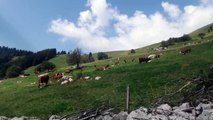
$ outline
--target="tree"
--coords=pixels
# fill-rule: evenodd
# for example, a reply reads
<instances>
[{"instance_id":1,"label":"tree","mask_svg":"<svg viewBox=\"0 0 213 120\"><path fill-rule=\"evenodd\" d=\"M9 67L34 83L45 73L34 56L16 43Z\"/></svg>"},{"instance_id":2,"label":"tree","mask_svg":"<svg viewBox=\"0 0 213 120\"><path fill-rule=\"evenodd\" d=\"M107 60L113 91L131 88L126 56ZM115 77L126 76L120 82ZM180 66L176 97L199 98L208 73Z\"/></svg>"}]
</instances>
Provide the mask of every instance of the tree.
<instances>
[{"instance_id":1,"label":"tree","mask_svg":"<svg viewBox=\"0 0 213 120\"><path fill-rule=\"evenodd\" d=\"M52 63L48 61L43 61L45 62L42 62L39 66L35 68L35 71L43 72L47 70L52 70L56 67L55 64Z\"/></svg>"},{"instance_id":2,"label":"tree","mask_svg":"<svg viewBox=\"0 0 213 120\"><path fill-rule=\"evenodd\" d=\"M99 60L108 59L108 55L107 54L103 52L99 52L97 55L97 59Z\"/></svg>"},{"instance_id":3,"label":"tree","mask_svg":"<svg viewBox=\"0 0 213 120\"><path fill-rule=\"evenodd\" d=\"M89 59L88 57L89 61L90 62L91 62L95 61L93 57L91 51L89 54Z\"/></svg>"},{"instance_id":4,"label":"tree","mask_svg":"<svg viewBox=\"0 0 213 120\"><path fill-rule=\"evenodd\" d=\"M66 61L70 64L76 64L77 68L80 68L81 56L81 49L77 48L73 51L72 50L68 56L68 60Z\"/></svg>"},{"instance_id":5,"label":"tree","mask_svg":"<svg viewBox=\"0 0 213 120\"><path fill-rule=\"evenodd\" d=\"M19 76L20 73L21 75L22 71L21 67L20 67L16 65L13 65L9 67L6 72L6 77L9 78L15 77Z\"/></svg>"},{"instance_id":6,"label":"tree","mask_svg":"<svg viewBox=\"0 0 213 120\"><path fill-rule=\"evenodd\" d=\"M60 55L61 54L66 54L66 51L61 51Z\"/></svg>"},{"instance_id":7,"label":"tree","mask_svg":"<svg viewBox=\"0 0 213 120\"><path fill-rule=\"evenodd\" d=\"M35 68L35 71L43 72L47 70L52 70L56 67L55 64L52 63L48 61L43 61L45 62L42 62L39 66Z\"/></svg>"},{"instance_id":8,"label":"tree","mask_svg":"<svg viewBox=\"0 0 213 120\"><path fill-rule=\"evenodd\" d=\"M136 53L134 49L132 49L131 48L130 53Z\"/></svg>"},{"instance_id":9,"label":"tree","mask_svg":"<svg viewBox=\"0 0 213 120\"><path fill-rule=\"evenodd\" d=\"M168 47L169 45L170 44L166 41L162 41L161 43L161 47Z\"/></svg>"},{"instance_id":10,"label":"tree","mask_svg":"<svg viewBox=\"0 0 213 120\"><path fill-rule=\"evenodd\" d=\"M202 40L204 38L205 34L206 33L199 33L198 35Z\"/></svg>"}]
</instances>

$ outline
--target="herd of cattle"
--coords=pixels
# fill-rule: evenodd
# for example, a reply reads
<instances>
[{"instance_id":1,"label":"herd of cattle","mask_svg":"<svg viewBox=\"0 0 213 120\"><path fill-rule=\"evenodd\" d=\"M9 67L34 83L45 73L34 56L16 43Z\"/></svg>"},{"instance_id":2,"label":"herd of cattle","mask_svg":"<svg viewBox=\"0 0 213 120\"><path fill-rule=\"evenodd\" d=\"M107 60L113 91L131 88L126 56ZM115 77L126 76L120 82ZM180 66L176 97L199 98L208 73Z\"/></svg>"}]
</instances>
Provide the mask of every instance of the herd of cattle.
<instances>
[{"instance_id":1,"label":"herd of cattle","mask_svg":"<svg viewBox=\"0 0 213 120\"><path fill-rule=\"evenodd\" d=\"M65 84L71 82L73 82L73 80L72 76L64 76L64 73L66 73L66 74L69 73L73 72L76 69L65 69L63 73L59 73L55 74L52 78L61 82L61 84ZM163 54L161 53L159 54L152 54L147 57L139 57L138 59L139 63L144 63L142 62L146 63L150 62L155 59L159 59ZM47 73L45 74L39 75L38 85L39 89L41 86L47 86L48 84L48 82L50 78L48 74ZM112 67L113 67L120 64L120 59L118 58L112 65L108 64L103 67L97 67L97 65L94 65L95 69L95 71L102 71L109 70L111 66ZM188 54L189 53L192 51L191 48L187 47L188 48L184 48L180 49L180 53L184 55ZM126 63L127 63L127 60L124 59L123 62ZM135 60L135 58L134 58L130 61L134 62Z\"/></svg>"}]
</instances>

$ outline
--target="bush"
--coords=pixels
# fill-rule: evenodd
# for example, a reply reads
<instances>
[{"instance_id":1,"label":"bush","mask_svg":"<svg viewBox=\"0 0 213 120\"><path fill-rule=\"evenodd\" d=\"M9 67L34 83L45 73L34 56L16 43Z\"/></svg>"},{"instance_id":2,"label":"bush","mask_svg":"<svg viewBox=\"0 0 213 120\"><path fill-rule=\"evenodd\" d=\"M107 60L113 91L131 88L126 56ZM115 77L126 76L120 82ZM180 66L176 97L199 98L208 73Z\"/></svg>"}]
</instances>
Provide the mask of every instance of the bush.
<instances>
[{"instance_id":1,"label":"bush","mask_svg":"<svg viewBox=\"0 0 213 120\"><path fill-rule=\"evenodd\" d=\"M22 72L22 68L16 65L13 65L9 67L6 72L6 76L7 78L11 78L19 76L19 74L23 73Z\"/></svg>"},{"instance_id":2,"label":"bush","mask_svg":"<svg viewBox=\"0 0 213 120\"><path fill-rule=\"evenodd\" d=\"M54 64L50 62L46 61L42 63L37 67L36 66L35 71L43 72L47 70L52 70L56 67L55 64Z\"/></svg>"},{"instance_id":3,"label":"bush","mask_svg":"<svg viewBox=\"0 0 213 120\"><path fill-rule=\"evenodd\" d=\"M134 49L132 49L131 48L130 53L136 53Z\"/></svg>"},{"instance_id":4,"label":"bush","mask_svg":"<svg viewBox=\"0 0 213 120\"><path fill-rule=\"evenodd\" d=\"M94 58L86 54L85 54L81 56L81 63L87 63L95 61Z\"/></svg>"},{"instance_id":5,"label":"bush","mask_svg":"<svg viewBox=\"0 0 213 120\"><path fill-rule=\"evenodd\" d=\"M97 59L99 60L108 59L108 55L106 53L100 52L97 54Z\"/></svg>"}]
</instances>

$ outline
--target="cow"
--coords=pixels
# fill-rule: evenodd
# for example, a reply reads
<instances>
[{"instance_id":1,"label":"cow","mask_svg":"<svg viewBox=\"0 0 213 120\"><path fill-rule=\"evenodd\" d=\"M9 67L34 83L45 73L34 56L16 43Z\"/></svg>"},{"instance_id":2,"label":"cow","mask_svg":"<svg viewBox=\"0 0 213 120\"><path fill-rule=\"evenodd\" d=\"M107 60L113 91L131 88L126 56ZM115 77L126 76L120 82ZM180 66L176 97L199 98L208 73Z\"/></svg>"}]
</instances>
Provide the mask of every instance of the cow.
<instances>
[{"instance_id":1,"label":"cow","mask_svg":"<svg viewBox=\"0 0 213 120\"><path fill-rule=\"evenodd\" d=\"M31 75L29 73L26 73L22 74L26 77Z\"/></svg>"},{"instance_id":2,"label":"cow","mask_svg":"<svg viewBox=\"0 0 213 120\"><path fill-rule=\"evenodd\" d=\"M63 76L63 74L62 73L58 73L54 75L53 78L57 80L62 78Z\"/></svg>"},{"instance_id":3,"label":"cow","mask_svg":"<svg viewBox=\"0 0 213 120\"><path fill-rule=\"evenodd\" d=\"M104 66L104 70L106 70L111 69L109 67L111 66L108 64Z\"/></svg>"},{"instance_id":4,"label":"cow","mask_svg":"<svg viewBox=\"0 0 213 120\"><path fill-rule=\"evenodd\" d=\"M72 72L72 69L65 69L64 71L65 73L69 73Z\"/></svg>"},{"instance_id":5,"label":"cow","mask_svg":"<svg viewBox=\"0 0 213 120\"><path fill-rule=\"evenodd\" d=\"M160 54L152 54L148 56L148 58L153 59L155 59L160 58Z\"/></svg>"},{"instance_id":6,"label":"cow","mask_svg":"<svg viewBox=\"0 0 213 120\"><path fill-rule=\"evenodd\" d=\"M161 57L160 56L159 54L158 54L157 53L155 57L156 59Z\"/></svg>"},{"instance_id":7,"label":"cow","mask_svg":"<svg viewBox=\"0 0 213 120\"><path fill-rule=\"evenodd\" d=\"M188 53L191 53L191 48L183 48L180 50L180 54L181 53L184 55Z\"/></svg>"},{"instance_id":8,"label":"cow","mask_svg":"<svg viewBox=\"0 0 213 120\"><path fill-rule=\"evenodd\" d=\"M118 65L120 63L118 59L114 64L114 65Z\"/></svg>"},{"instance_id":9,"label":"cow","mask_svg":"<svg viewBox=\"0 0 213 120\"><path fill-rule=\"evenodd\" d=\"M94 64L95 70L96 71L103 71L105 69L101 67L102 68L99 68L95 65Z\"/></svg>"},{"instance_id":10,"label":"cow","mask_svg":"<svg viewBox=\"0 0 213 120\"><path fill-rule=\"evenodd\" d=\"M146 62L146 63L152 59L146 57L142 57L140 58L139 59L139 63L141 63Z\"/></svg>"},{"instance_id":11,"label":"cow","mask_svg":"<svg viewBox=\"0 0 213 120\"><path fill-rule=\"evenodd\" d=\"M48 85L49 77L48 75L44 75L46 76L41 76L38 81L38 87L39 89L41 85L45 84L46 87Z\"/></svg>"}]
</instances>

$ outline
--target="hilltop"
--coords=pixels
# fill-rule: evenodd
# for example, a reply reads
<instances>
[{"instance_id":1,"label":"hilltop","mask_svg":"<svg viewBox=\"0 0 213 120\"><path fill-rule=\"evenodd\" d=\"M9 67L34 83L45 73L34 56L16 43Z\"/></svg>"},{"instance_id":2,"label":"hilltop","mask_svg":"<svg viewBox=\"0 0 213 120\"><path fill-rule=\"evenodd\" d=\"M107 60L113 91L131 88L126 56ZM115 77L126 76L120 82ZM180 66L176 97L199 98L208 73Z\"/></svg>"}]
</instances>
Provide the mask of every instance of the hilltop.
<instances>
[{"instance_id":1,"label":"hilltop","mask_svg":"<svg viewBox=\"0 0 213 120\"><path fill-rule=\"evenodd\" d=\"M112 58L105 60L96 60L95 62L84 64L85 68L81 70L77 70L67 75L73 76L75 79L79 74L82 78L90 75L91 80L79 79L75 80L75 82L69 84L61 85L52 79L49 86L38 90L37 83L38 78L34 71L35 65L24 71L30 74L30 76L25 78L15 78L3 81L0 82L0 114L11 117L16 116L36 116L45 119L54 114L62 116L80 111L99 108L100 106L111 107L115 108L115 111L125 110L126 92L126 87L129 83L131 94L131 102L130 109L133 110L141 106L149 106L153 104L157 97L176 91L192 79L201 76L206 78L209 73L208 68L212 65L213 43L212 36L205 32L209 36L202 39L194 38L190 41L178 43L170 47L166 50L157 51L153 51L152 48L159 47L160 43L159 43L142 48L136 49L134 54L130 54L129 51L106 52ZM67 64L65 55L57 55L56 57L49 60L56 65L56 70L48 75L52 76L58 72L64 72L65 69L72 67ZM158 54L162 52L162 56L158 59L153 60L152 62L139 64L137 59L142 56L147 56L154 53ZM175 105L183 101L183 97L187 91L181 93L166 101L172 105ZM115 65L110 67L111 69L104 71L94 71L94 64L101 68L107 64L113 65L119 56L120 65ZM186 55L179 54L179 49L184 47L190 47L193 51ZM199 30L199 32L190 34L188 35L195 36L200 32L204 32L204 28ZM102 76L100 80L95 80L93 79L98 76ZM193 89L194 84L193 84L187 88ZM124 64L123 59L128 62ZM134 57L135 61L131 62Z\"/></svg>"}]
</instances>

